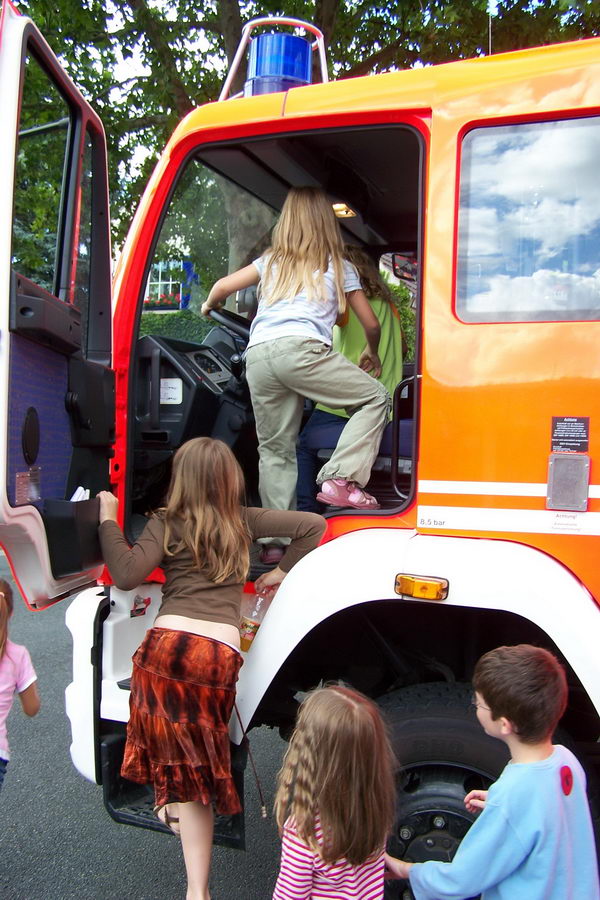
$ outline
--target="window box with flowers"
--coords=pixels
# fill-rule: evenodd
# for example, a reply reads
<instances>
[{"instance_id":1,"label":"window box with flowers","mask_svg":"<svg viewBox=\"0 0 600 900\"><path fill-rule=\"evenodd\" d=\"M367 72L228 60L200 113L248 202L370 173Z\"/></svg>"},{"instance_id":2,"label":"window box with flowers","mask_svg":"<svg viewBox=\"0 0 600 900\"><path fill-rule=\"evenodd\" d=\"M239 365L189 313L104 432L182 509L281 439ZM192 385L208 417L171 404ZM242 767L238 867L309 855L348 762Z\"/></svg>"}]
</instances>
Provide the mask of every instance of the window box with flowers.
<instances>
[{"instance_id":1,"label":"window box with flowers","mask_svg":"<svg viewBox=\"0 0 600 900\"><path fill-rule=\"evenodd\" d=\"M168 311L179 310L181 297L180 292L172 293L150 294L143 300L143 311Z\"/></svg>"}]
</instances>

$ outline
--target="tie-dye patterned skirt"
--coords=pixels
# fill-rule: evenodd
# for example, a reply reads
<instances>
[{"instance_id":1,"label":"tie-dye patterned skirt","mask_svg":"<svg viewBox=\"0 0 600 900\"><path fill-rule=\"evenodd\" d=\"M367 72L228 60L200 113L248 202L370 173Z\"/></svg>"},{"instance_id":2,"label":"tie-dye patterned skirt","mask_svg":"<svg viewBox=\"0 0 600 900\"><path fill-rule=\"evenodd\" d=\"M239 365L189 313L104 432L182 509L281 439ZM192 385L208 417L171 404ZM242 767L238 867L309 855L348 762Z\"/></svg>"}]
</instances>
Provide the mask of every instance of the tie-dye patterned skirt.
<instances>
[{"instance_id":1,"label":"tie-dye patterned skirt","mask_svg":"<svg viewBox=\"0 0 600 900\"><path fill-rule=\"evenodd\" d=\"M187 632L152 627L134 655L127 740L121 772L122 776L134 782L154 785L156 805L172 802L200 801L205 804L214 803L217 814L228 815L241 811L241 804L232 778L228 726L235 699L235 687L243 657L226 643Z\"/></svg>"}]
</instances>

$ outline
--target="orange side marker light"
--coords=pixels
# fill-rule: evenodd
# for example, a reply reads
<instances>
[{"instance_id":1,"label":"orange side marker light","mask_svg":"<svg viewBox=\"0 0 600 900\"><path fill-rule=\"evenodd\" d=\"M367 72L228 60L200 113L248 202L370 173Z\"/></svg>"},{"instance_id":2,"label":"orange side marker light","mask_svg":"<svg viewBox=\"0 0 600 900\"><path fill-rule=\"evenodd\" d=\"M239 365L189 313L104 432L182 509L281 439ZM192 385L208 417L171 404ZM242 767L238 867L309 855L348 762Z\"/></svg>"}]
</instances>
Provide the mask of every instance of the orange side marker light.
<instances>
[{"instance_id":1,"label":"orange side marker light","mask_svg":"<svg viewBox=\"0 0 600 900\"><path fill-rule=\"evenodd\" d=\"M449 587L449 583L447 579L427 576L425 577L401 573L396 576L395 583L395 593L420 599L433 600L444 600L448 595Z\"/></svg>"}]
</instances>

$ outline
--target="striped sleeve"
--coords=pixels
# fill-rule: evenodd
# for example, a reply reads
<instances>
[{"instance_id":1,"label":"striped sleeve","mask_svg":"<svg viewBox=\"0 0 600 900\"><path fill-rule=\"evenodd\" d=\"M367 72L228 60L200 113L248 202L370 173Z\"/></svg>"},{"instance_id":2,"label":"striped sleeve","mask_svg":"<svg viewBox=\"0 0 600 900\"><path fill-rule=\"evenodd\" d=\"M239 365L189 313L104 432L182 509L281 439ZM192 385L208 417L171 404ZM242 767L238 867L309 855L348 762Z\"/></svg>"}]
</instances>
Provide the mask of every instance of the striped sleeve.
<instances>
[{"instance_id":1,"label":"striped sleeve","mask_svg":"<svg viewBox=\"0 0 600 900\"><path fill-rule=\"evenodd\" d=\"M310 900L312 892L314 861L314 854L298 836L291 823L285 823L282 838L282 848L279 874L273 895L273 900Z\"/></svg>"}]
</instances>

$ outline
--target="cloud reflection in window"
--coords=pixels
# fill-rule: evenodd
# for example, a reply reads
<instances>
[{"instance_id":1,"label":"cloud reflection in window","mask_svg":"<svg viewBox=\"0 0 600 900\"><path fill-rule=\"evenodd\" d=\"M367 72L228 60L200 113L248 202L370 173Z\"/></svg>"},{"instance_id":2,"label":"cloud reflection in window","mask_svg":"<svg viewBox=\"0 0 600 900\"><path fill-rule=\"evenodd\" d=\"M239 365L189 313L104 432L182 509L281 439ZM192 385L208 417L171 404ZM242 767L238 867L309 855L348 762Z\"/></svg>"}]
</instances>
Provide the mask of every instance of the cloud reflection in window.
<instances>
[{"instance_id":1,"label":"cloud reflection in window","mask_svg":"<svg viewBox=\"0 0 600 900\"><path fill-rule=\"evenodd\" d=\"M476 129L466 136L462 149L458 257L457 312L465 321L565 320L600 319L600 118L584 118L550 122L525 123Z\"/></svg>"}]
</instances>

